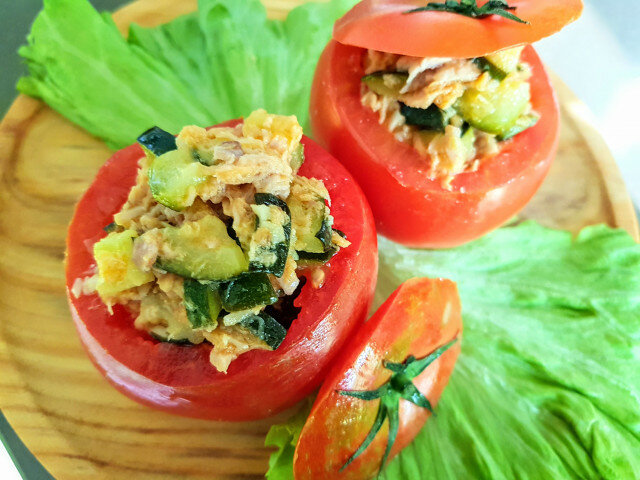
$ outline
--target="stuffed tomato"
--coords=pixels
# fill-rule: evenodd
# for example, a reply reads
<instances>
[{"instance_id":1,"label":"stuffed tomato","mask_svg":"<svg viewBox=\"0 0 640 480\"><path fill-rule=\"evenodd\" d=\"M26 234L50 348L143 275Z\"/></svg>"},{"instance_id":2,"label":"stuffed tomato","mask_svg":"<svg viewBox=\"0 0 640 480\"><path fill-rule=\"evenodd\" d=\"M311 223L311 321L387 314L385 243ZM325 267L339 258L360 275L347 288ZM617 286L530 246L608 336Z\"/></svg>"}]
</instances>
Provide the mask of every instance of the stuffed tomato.
<instances>
[{"instance_id":1,"label":"stuffed tomato","mask_svg":"<svg viewBox=\"0 0 640 480\"><path fill-rule=\"evenodd\" d=\"M304 137L296 119L257 111L247 118L207 130L186 126L176 138L155 127L141 136L138 144L119 151L104 165L77 207L67 237L66 279L71 312L84 347L97 367L118 390L146 405L184 416L232 421L258 419L275 413L301 400L320 384L331 359L365 319L373 294L377 269L377 246L372 216L364 195L345 169L319 146Z\"/></svg>"},{"instance_id":2,"label":"stuffed tomato","mask_svg":"<svg viewBox=\"0 0 640 480\"><path fill-rule=\"evenodd\" d=\"M525 206L544 180L558 147L559 115L557 102L548 74L530 43L551 34L579 16L582 6L580 0L564 2L517 0L482 11L485 2L442 3L407 0L364 1L358 4L335 24L334 37L321 56L313 82L310 111L314 137L350 170L366 194L373 211L378 231L392 240L414 247L446 248L468 242L501 225Z\"/></svg>"}]
</instances>

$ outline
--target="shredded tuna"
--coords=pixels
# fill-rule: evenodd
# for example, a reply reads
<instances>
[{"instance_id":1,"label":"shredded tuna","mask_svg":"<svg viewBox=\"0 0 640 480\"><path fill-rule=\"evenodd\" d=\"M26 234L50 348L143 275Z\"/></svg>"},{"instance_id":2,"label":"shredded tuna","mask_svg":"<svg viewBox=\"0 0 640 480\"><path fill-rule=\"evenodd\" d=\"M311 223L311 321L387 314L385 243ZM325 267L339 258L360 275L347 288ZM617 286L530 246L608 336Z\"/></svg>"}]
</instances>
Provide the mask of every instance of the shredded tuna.
<instances>
[{"instance_id":1,"label":"shredded tuna","mask_svg":"<svg viewBox=\"0 0 640 480\"><path fill-rule=\"evenodd\" d=\"M484 91L493 80L488 72L482 72L473 59L423 58L402 56L369 50L364 58L364 68L367 75L385 72L406 72L406 77L394 75L382 75L382 81L387 88L397 93L393 95L376 93L363 84L361 99L362 105L377 113L380 123L393 133L398 141L411 144L429 163L429 179L440 179L444 188L450 189L453 178L458 174L477 170L483 158L498 154L500 147L496 136L477 130L473 131L476 137L470 148L461 141L463 121L459 116L452 117L443 133L427 133L412 125L408 125L400 109L401 103L413 108L428 109L432 104L443 110L452 108L469 87ZM509 75L516 80L527 80L531 74L528 65L520 63L518 71Z\"/></svg>"},{"instance_id":2,"label":"shredded tuna","mask_svg":"<svg viewBox=\"0 0 640 480\"><path fill-rule=\"evenodd\" d=\"M234 360L240 355L248 351L256 349L271 350L265 343L254 336L246 330L241 328L234 328L222 326L212 331L204 333L204 337L213 345L210 355L210 361L215 366L218 371L226 373L230 364Z\"/></svg>"}]
</instances>

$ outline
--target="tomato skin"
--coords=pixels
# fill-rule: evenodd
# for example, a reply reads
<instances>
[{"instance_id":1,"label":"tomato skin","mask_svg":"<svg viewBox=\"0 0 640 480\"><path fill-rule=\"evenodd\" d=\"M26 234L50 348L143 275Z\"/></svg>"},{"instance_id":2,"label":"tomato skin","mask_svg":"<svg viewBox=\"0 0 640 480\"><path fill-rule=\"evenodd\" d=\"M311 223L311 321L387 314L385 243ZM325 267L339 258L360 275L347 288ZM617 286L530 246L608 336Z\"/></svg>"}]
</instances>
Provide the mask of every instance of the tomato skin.
<instances>
[{"instance_id":1,"label":"tomato skin","mask_svg":"<svg viewBox=\"0 0 640 480\"><path fill-rule=\"evenodd\" d=\"M388 380L391 374L383 365L382 361L403 362L410 354L420 359L461 334L462 326L460 302L455 284L451 280L411 279L401 285L362 328L357 336L337 359L322 386L298 441L294 457L294 476L295 480L332 479L365 480L374 476L378 471L387 441L388 421L384 424L371 445L341 473L341 468L362 443L373 423L378 408L379 400L366 401L338 394L337 391L359 391L376 389ZM446 385L454 367L460 348L459 340L412 382L435 406ZM429 417L430 412L400 399L400 422L398 434L390 458L394 456L410 443Z\"/></svg>"},{"instance_id":2,"label":"tomato skin","mask_svg":"<svg viewBox=\"0 0 640 480\"><path fill-rule=\"evenodd\" d=\"M366 194L374 214L378 232L395 241L413 247L443 248L456 246L477 238L501 225L522 209L541 185L555 156L559 138L559 111L556 97L545 69L532 47L526 47L521 58L532 67L533 75L530 81L532 107L542 116L538 124L506 142L498 155L484 160L478 171L456 175L451 191L443 189L439 180L428 180L425 161L412 146L398 141L378 120L378 115L360 104L360 78L364 75L362 60L365 50L331 41L323 52L317 67L311 94L310 108L311 122L314 138L344 164L356 179Z\"/></svg>"},{"instance_id":3,"label":"tomato skin","mask_svg":"<svg viewBox=\"0 0 640 480\"><path fill-rule=\"evenodd\" d=\"M134 317L122 306L116 305L112 316L96 294L75 298L70 291L77 278L93 275L92 245L107 234L101 229L112 221L112 216L121 208L136 177L138 159L144 154L137 144L119 151L100 169L95 180L77 206L67 237L66 280L71 313L85 349L96 366L117 389L140 403L178 415L216 420L241 421L263 418L287 408L311 393L322 380L329 363L352 333L365 320L373 295L377 269L377 242L372 216L364 195L345 169L316 143L304 137L306 161L300 171L301 175L323 179L332 199L332 212L336 227L344 231L353 245L340 251L330 262L322 288L314 289L307 283L294 304L303 308L277 351L252 351L242 355L232 363L226 375L216 371L209 361L210 345L183 346L159 342L134 327Z\"/></svg>"},{"instance_id":4,"label":"tomato skin","mask_svg":"<svg viewBox=\"0 0 640 480\"><path fill-rule=\"evenodd\" d=\"M523 24L494 15L481 19L467 17L456 13L434 11L405 14L409 10L425 6L428 2L424 0L363 0L335 23L333 39L343 44L403 55L422 57L474 58L515 46L530 44L555 33L579 17L583 9L582 0L509 0L509 5L517 8L511 12L530 24ZM477 5L481 6L489 0L479 0Z\"/></svg>"}]
</instances>

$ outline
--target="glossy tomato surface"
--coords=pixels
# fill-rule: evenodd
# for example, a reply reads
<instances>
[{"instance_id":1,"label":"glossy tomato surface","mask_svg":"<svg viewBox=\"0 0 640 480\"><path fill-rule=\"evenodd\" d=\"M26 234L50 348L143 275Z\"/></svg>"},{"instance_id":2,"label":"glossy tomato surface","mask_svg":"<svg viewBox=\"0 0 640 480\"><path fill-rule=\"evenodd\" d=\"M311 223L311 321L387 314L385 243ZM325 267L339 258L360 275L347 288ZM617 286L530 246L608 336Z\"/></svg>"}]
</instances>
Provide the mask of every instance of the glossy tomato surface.
<instances>
[{"instance_id":1,"label":"glossy tomato surface","mask_svg":"<svg viewBox=\"0 0 640 480\"><path fill-rule=\"evenodd\" d=\"M425 0L364 0L358 4L335 24L334 39L343 44L404 55L424 57L474 58L519 45L531 44L556 32L579 17L583 8L582 0L509 0L508 5L516 8L510 12L529 23L525 24L494 15L479 19L449 12L429 11L406 13L411 10L425 6L429 2ZM478 0L479 7L489 0ZM444 3L444 0L435 3Z\"/></svg>"},{"instance_id":2,"label":"glossy tomato surface","mask_svg":"<svg viewBox=\"0 0 640 480\"><path fill-rule=\"evenodd\" d=\"M526 47L521 58L532 67L531 100L533 108L542 117L536 125L503 144L500 154L483 160L478 171L456 175L451 190L442 189L440 180L428 180L428 164L412 146L398 141L378 119L378 114L361 105L360 99L364 49L340 44L332 40L323 52L317 68L312 89L310 111L314 138L342 162L357 180L367 196L375 217L378 232L393 240L409 246L439 248L456 246L474 239L498 227L522 209L538 189L547 173L557 150L559 134L559 114L557 100L545 68L532 47Z\"/></svg>"},{"instance_id":3,"label":"glossy tomato surface","mask_svg":"<svg viewBox=\"0 0 640 480\"><path fill-rule=\"evenodd\" d=\"M296 480L335 479L365 480L374 477L380 466L387 444L388 420L367 449L346 468L341 469L363 442L374 423L380 400L364 400L339 394L338 391L355 391L374 390L389 380L391 372L382 365L384 361L398 363L404 362L410 354L419 359L425 357L454 339L460 339L462 330L461 308L456 285L449 280L434 280L421 278L409 280L399 287L364 326L334 364L322 386L299 438L294 457L294 476ZM456 342L413 380L413 384L434 406L447 384L460 350L460 340ZM401 398L399 412L399 429L390 457L394 456L410 443L420 430L430 415L428 411Z\"/></svg>"},{"instance_id":4,"label":"glossy tomato surface","mask_svg":"<svg viewBox=\"0 0 640 480\"><path fill-rule=\"evenodd\" d=\"M377 245L372 216L364 195L347 171L323 149L304 137L306 161L298 174L323 180L331 196L331 211L337 228L345 232L352 245L340 251L328 264L324 285L317 289L306 283L295 303L301 310L280 347L275 351L256 350L243 354L231 364L227 374L218 372L209 362L210 344L186 346L160 342L134 327L134 317L122 306L116 305L111 316L97 294L76 298L69 292L77 278L92 275L96 269L92 254L93 244L106 235L103 229L125 202L130 188L134 185L142 150L137 144L117 152L100 170L95 180L79 203L69 229L67 243L66 279L71 312L84 347L97 367L117 389L141 403L173 413L193 417L234 421L262 418L289 407L312 392L321 382L330 361L366 317L372 298L377 273Z\"/></svg>"}]
</instances>

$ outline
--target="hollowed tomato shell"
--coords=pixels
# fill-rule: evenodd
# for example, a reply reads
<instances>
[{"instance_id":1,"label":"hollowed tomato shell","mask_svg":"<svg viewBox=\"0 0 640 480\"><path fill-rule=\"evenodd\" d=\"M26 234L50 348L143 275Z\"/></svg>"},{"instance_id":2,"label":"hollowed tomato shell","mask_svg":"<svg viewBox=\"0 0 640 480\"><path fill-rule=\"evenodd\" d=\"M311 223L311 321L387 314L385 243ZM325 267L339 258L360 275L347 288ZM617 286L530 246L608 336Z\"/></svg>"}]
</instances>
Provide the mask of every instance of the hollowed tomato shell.
<instances>
[{"instance_id":1,"label":"hollowed tomato shell","mask_svg":"<svg viewBox=\"0 0 640 480\"><path fill-rule=\"evenodd\" d=\"M428 180L428 163L411 145L397 141L393 134L379 122L378 114L361 105L361 78L364 74L363 59L366 50L331 41L324 51L318 64L312 88L310 110L314 138L344 164L360 184L372 208L378 232L395 241L409 246L436 248L453 247L477 238L501 225L521 210L537 190L546 176L556 152L559 138L559 107L549 77L539 57L530 45L523 50L522 60L530 65L533 75L530 80L532 108L542 117L536 125L503 144L499 154L483 160L478 171L456 175L450 190L443 188L440 180Z\"/></svg>"},{"instance_id":2,"label":"hollowed tomato shell","mask_svg":"<svg viewBox=\"0 0 640 480\"><path fill-rule=\"evenodd\" d=\"M96 294L76 297L70 292L76 279L92 275L96 269L91 250L94 243L106 235L102 228L113 221L113 216L123 205L130 189L135 183L139 160L143 155L141 147L134 145L117 152L99 171L93 183L78 204L69 228L67 242L66 277L70 309L83 345L93 362L111 384L131 398L146 405L179 415L200 418L231 421L252 420L272 415L294 404L309 394L319 385L332 358L365 319L372 299L377 274L377 244L372 216L365 197L348 172L329 154L308 138L303 138L306 160L299 173L304 176L318 178L324 181L332 200L331 212L335 219L335 227L345 232L352 245L342 250L329 262L323 287L316 289L307 281L295 303L301 310L280 347L274 351L253 350L242 355L231 364L227 374L218 372L209 362L210 344L184 346L160 342L134 327L134 316L125 308L116 304L112 316Z\"/></svg>"}]
</instances>

